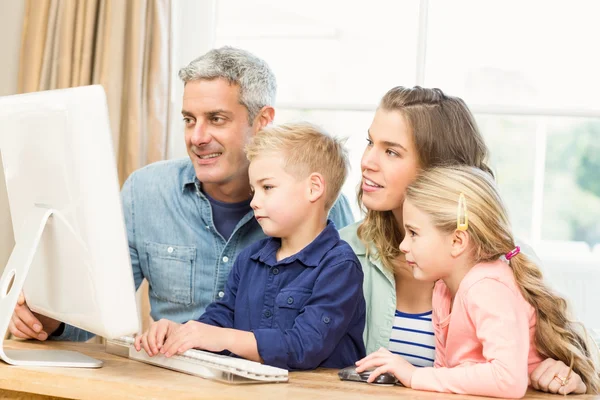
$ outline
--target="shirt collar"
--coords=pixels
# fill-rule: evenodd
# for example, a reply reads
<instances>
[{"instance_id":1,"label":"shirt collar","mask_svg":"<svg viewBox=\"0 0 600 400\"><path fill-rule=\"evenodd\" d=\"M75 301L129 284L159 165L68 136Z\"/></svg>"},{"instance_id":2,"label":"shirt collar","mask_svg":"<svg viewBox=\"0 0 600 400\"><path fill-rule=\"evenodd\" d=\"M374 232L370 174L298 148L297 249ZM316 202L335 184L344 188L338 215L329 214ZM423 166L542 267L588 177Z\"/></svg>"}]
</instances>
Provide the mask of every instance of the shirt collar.
<instances>
[{"instance_id":1,"label":"shirt collar","mask_svg":"<svg viewBox=\"0 0 600 400\"><path fill-rule=\"evenodd\" d=\"M196 175L195 171L191 162L188 164L183 172L182 177L182 192L185 192L186 189L190 187L195 190L195 186L196 182L200 183L197 178Z\"/></svg>"},{"instance_id":2,"label":"shirt collar","mask_svg":"<svg viewBox=\"0 0 600 400\"><path fill-rule=\"evenodd\" d=\"M299 252L278 262L276 259L276 253L280 246L282 241L278 238L270 238L265 245L250 257L253 261L259 261L266 264L271 267L278 264L283 265L290 264L298 260L307 267L317 267L323 258L340 240L339 234L335 226L331 220L328 220L326 227L314 240Z\"/></svg>"},{"instance_id":3,"label":"shirt collar","mask_svg":"<svg viewBox=\"0 0 600 400\"><path fill-rule=\"evenodd\" d=\"M373 249L371 253L370 253L368 257L371 264L375 266L389 281L395 284L395 281L393 272L389 270L389 269L385 267L381 259L378 255L377 250Z\"/></svg>"},{"instance_id":4,"label":"shirt collar","mask_svg":"<svg viewBox=\"0 0 600 400\"><path fill-rule=\"evenodd\" d=\"M384 266L383 262L375 246L371 245L369 249L368 261L376 268L391 282L395 284L394 273ZM357 256L366 256L366 248L360 239L359 240L361 246L354 251Z\"/></svg>"}]
</instances>

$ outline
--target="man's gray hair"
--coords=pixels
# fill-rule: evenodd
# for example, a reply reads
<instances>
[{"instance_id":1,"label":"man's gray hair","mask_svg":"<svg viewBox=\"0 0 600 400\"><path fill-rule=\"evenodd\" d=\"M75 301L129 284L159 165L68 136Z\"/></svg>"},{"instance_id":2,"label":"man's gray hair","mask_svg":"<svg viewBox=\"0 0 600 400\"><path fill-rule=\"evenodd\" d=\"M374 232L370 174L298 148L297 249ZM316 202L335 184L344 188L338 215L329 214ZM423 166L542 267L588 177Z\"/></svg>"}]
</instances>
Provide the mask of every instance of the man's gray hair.
<instances>
[{"instance_id":1,"label":"man's gray hair","mask_svg":"<svg viewBox=\"0 0 600 400\"><path fill-rule=\"evenodd\" d=\"M275 76L266 62L247 51L226 46L218 49L213 49L189 63L186 67L180 69L179 76L184 83L196 80L209 80L220 78L228 80L230 84L237 84L240 88L239 102L246 107L248 111L250 125L264 106L274 106L277 86Z\"/></svg>"}]
</instances>

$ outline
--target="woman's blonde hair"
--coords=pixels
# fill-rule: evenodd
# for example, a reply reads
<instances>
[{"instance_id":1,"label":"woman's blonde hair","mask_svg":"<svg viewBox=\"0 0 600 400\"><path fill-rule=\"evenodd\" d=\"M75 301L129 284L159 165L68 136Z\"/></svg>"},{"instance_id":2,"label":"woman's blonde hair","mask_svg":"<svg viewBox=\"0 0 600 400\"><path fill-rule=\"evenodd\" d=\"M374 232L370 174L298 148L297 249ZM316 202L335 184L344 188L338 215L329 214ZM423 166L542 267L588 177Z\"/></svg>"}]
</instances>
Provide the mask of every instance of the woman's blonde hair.
<instances>
[{"instance_id":1,"label":"woman's blonde hair","mask_svg":"<svg viewBox=\"0 0 600 400\"><path fill-rule=\"evenodd\" d=\"M408 88L399 86L388 91L381 100L379 109L389 112L399 112L405 119L411 130L420 168L424 169L444 165L467 165L479 168L492 174L491 170L486 163L488 151L472 114L462 99L446 95L439 89L433 89L418 87ZM357 232L359 237L366 246L367 252L371 253L373 246L377 251L377 256L386 268L392 271L394 260L400 255L399 246L404 236L403 228L397 224L392 211L384 211L364 210L366 215ZM364 209L362 202L363 191L360 187L358 194L358 204Z\"/></svg>"},{"instance_id":2,"label":"woman's blonde hair","mask_svg":"<svg viewBox=\"0 0 600 400\"><path fill-rule=\"evenodd\" d=\"M407 189L406 199L418 209L429 215L436 228L448 235L456 231L458 217L463 222L463 213L459 211L459 198L462 193L466 199L468 222L466 231L471 239L471 248L475 262L483 262L496 260L515 249L515 244L506 210L491 175L477 168L464 166L434 168L421 173ZM569 319L566 300L555 293L544 283L540 268L522 253L520 253L509 260L517 284L523 296L535 309L537 318L535 340L537 350L544 357L562 361L581 376L590 393L598 393L600 386L600 378L597 367L598 348L590 341L582 325Z\"/></svg>"}]
</instances>

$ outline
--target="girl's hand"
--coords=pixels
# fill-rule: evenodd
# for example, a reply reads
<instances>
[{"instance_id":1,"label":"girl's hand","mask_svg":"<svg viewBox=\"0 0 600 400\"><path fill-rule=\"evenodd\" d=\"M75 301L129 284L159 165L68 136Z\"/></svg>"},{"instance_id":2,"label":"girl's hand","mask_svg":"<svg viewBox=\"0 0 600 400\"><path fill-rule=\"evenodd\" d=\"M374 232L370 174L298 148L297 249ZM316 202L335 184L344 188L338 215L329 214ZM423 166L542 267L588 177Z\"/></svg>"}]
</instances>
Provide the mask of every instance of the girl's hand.
<instances>
[{"instance_id":1,"label":"girl's hand","mask_svg":"<svg viewBox=\"0 0 600 400\"><path fill-rule=\"evenodd\" d=\"M356 362L357 367L356 370L358 373L375 368L369 377L367 382L371 383L380 375L384 373L391 373L406 387L411 387L412 376L416 368L402 357L394 354L384 348L380 348L379 350Z\"/></svg>"}]
</instances>

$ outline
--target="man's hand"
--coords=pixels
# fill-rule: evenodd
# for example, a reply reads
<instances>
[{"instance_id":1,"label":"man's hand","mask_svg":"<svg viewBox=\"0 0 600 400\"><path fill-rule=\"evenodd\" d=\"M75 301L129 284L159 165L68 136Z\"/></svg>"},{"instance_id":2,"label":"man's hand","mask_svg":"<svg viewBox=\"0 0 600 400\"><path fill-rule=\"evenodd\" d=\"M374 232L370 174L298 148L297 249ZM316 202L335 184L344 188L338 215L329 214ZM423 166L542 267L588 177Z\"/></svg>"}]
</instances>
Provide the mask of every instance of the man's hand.
<instances>
[{"instance_id":1,"label":"man's hand","mask_svg":"<svg viewBox=\"0 0 600 400\"><path fill-rule=\"evenodd\" d=\"M12 335L18 338L27 339L35 339L44 341L60 326L61 322L32 312L27 305L23 293L20 293L16 306L9 325L9 330Z\"/></svg>"}]
</instances>

